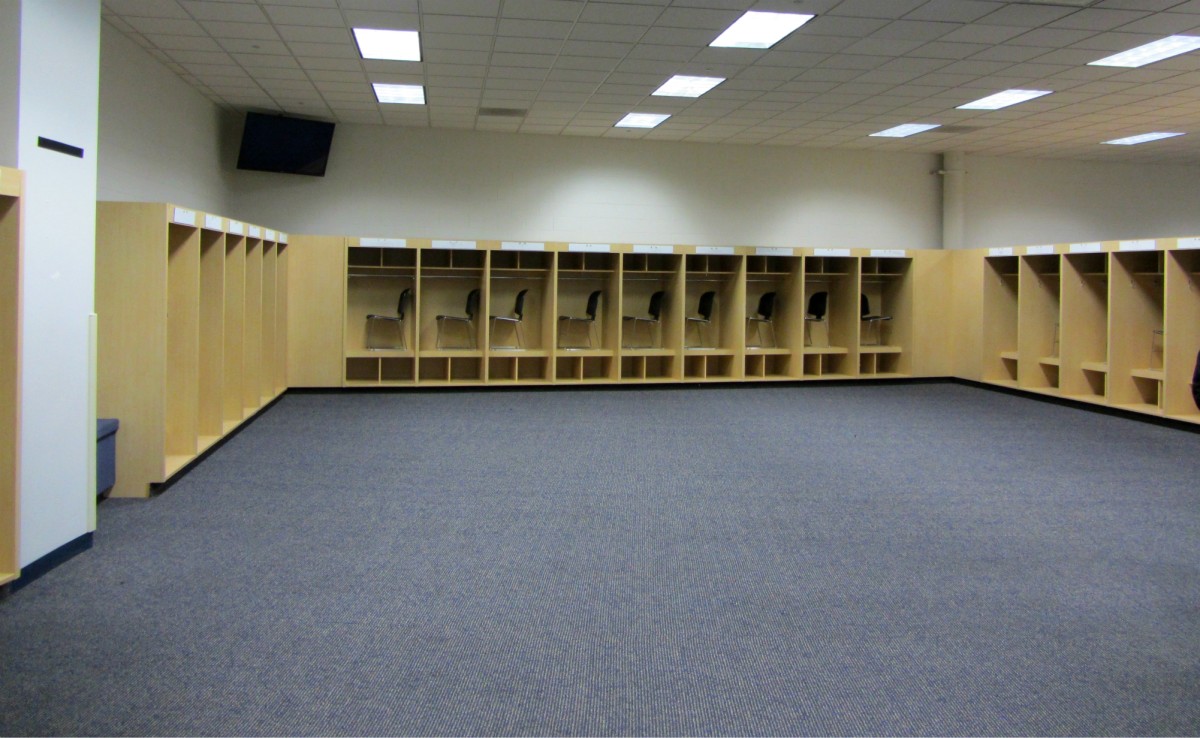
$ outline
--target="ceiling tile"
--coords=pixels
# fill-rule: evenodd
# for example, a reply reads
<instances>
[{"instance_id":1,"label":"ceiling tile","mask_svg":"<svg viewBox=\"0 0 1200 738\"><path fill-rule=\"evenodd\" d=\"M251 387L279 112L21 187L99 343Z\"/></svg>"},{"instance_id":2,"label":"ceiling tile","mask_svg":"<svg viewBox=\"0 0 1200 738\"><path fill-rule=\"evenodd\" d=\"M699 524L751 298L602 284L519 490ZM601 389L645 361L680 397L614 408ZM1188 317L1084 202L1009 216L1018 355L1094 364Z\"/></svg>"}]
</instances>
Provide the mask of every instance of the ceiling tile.
<instances>
[{"instance_id":1,"label":"ceiling tile","mask_svg":"<svg viewBox=\"0 0 1200 738\"><path fill-rule=\"evenodd\" d=\"M334 8L323 8L297 7L277 5L266 5L264 9L271 21L278 24L322 26L342 27L345 23L340 11Z\"/></svg>"}]
</instances>

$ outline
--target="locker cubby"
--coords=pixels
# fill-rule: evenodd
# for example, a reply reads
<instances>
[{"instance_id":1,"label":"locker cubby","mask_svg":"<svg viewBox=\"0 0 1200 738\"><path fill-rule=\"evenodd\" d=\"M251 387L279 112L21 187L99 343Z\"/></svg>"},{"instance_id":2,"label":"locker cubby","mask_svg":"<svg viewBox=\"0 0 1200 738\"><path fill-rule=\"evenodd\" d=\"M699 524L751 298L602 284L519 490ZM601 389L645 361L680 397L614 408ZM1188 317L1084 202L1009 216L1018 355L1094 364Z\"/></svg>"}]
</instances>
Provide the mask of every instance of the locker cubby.
<instances>
[{"instance_id":1,"label":"locker cubby","mask_svg":"<svg viewBox=\"0 0 1200 738\"><path fill-rule=\"evenodd\" d=\"M581 252L558 252L557 301L557 313L554 330L556 352L607 352L597 358L611 357L614 347L619 346L620 316L620 283L618 267L618 254ZM597 291L601 294L593 321L587 321L587 305L591 294ZM563 372L556 370L556 376L567 377L580 372ZM610 372L612 368L610 361L604 365ZM590 378L590 371L583 372L584 378Z\"/></svg>"},{"instance_id":2,"label":"locker cubby","mask_svg":"<svg viewBox=\"0 0 1200 738\"><path fill-rule=\"evenodd\" d=\"M731 352L724 352L714 354L686 355L684 359L684 379L689 380L712 380L723 381L735 378L735 371L737 367L736 358Z\"/></svg>"},{"instance_id":3,"label":"locker cubby","mask_svg":"<svg viewBox=\"0 0 1200 738\"><path fill-rule=\"evenodd\" d=\"M621 380L626 381L642 382L649 381L670 381L676 378L675 367L677 359L675 355L633 355L623 354L621 358Z\"/></svg>"},{"instance_id":4,"label":"locker cubby","mask_svg":"<svg viewBox=\"0 0 1200 738\"><path fill-rule=\"evenodd\" d=\"M851 257L806 257L804 261L804 304L805 308L804 376L823 377L839 376L848 377L857 374L861 316L861 289L858 259ZM825 293L825 313L821 317L816 314L820 293Z\"/></svg>"},{"instance_id":5,"label":"locker cubby","mask_svg":"<svg viewBox=\"0 0 1200 738\"><path fill-rule=\"evenodd\" d=\"M998 256L984 258L983 303L983 358L982 377L983 381L1009 386L1017 386L1019 366L1018 343L1020 276L1019 256Z\"/></svg>"},{"instance_id":6,"label":"locker cubby","mask_svg":"<svg viewBox=\"0 0 1200 738\"><path fill-rule=\"evenodd\" d=\"M685 278L683 348L685 352L720 353L711 363L704 360L705 356L689 357L685 362L685 376L693 378L733 378L739 374L733 364L722 359L744 349L745 289L744 257L737 256L692 254L685 258ZM703 296L709 292L714 293L712 311L706 323L700 312Z\"/></svg>"},{"instance_id":7,"label":"locker cubby","mask_svg":"<svg viewBox=\"0 0 1200 738\"><path fill-rule=\"evenodd\" d=\"M585 355L564 356L560 355L555 360L555 380L561 382L600 382L612 380L613 376L614 361L611 355Z\"/></svg>"},{"instance_id":8,"label":"locker cubby","mask_svg":"<svg viewBox=\"0 0 1200 738\"><path fill-rule=\"evenodd\" d=\"M1157 414L1163 411L1164 351L1168 337L1164 329L1165 281L1165 251L1149 251L1113 252L1110 267L1110 310L1112 317L1110 335L1110 368L1108 382L1110 401L1117 406Z\"/></svg>"},{"instance_id":9,"label":"locker cubby","mask_svg":"<svg viewBox=\"0 0 1200 738\"><path fill-rule=\"evenodd\" d=\"M913 293L910 275L912 259L905 257L869 257L861 260L860 300L864 299L869 312L863 315L876 316L876 319L860 321L860 351L889 357L884 361L874 360L868 363L872 368L871 374L907 375L911 370L911 352L913 329Z\"/></svg>"},{"instance_id":10,"label":"locker cubby","mask_svg":"<svg viewBox=\"0 0 1200 738\"><path fill-rule=\"evenodd\" d=\"M781 353L764 353L746 354L745 359L745 369L744 374L747 379L787 379L792 378L792 357L790 352L785 351Z\"/></svg>"},{"instance_id":11,"label":"locker cubby","mask_svg":"<svg viewBox=\"0 0 1200 738\"><path fill-rule=\"evenodd\" d=\"M621 344L622 352L665 349L676 351L680 348L682 337L681 255L656 255L624 254L622 262L621 291ZM658 323L649 320L650 302L653 294L663 292Z\"/></svg>"},{"instance_id":12,"label":"locker cubby","mask_svg":"<svg viewBox=\"0 0 1200 738\"><path fill-rule=\"evenodd\" d=\"M1059 390L1059 375L1061 332L1061 255L1031 255L1021 257L1019 269L1020 292L1018 302L1018 321L1020 328L1018 334L1018 385L1024 388L1053 393Z\"/></svg>"},{"instance_id":13,"label":"locker cubby","mask_svg":"<svg viewBox=\"0 0 1200 738\"><path fill-rule=\"evenodd\" d=\"M1182 249L1171 252L1167 261L1166 312L1164 330L1164 372L1169 379L1164 386L1164 412L1170 416L1200 422L1200 412L1191 393L1190 383L1200 349L1200 250Z\"/></svg>"},{"instance_id":14,"label":"locker cubby","mask_svg":"<svg viewBox=\"0 0 1200 738\"><path fill-rule=\"evenodd\" d=\"M1103 403L1107 394L1108 350L1108 273L1109 255L1105 253L1081 253L1063 255L1061 282L1061 310L1059 384L1063 395L1070 398Z\"/></svg>"}]
</instances>

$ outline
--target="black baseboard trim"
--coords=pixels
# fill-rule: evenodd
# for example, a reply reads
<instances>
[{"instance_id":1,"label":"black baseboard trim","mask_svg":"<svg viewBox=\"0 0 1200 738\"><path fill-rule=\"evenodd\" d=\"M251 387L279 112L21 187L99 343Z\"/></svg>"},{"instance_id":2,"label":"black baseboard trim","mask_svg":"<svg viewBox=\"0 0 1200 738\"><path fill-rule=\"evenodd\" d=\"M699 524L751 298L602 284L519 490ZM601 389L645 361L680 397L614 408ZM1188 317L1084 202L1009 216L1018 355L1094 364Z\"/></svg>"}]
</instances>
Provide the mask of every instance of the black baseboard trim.
<instances>
[{"instance_id":1,"label":"black baseboard trim","mask_svg":"<svg viewBox=\"0 0 1200 738\"><path fill-rule=\"evenodd\" d=\"M53 569L81 553L92 548L93 544L93 533L89 532L57 548L21 569L20 577L8 585L9 593L15 593Z\"/></svg>"},{"instance_id":2,"label":"black baseboard trim","mask_svg":"<svg viewBox=\"0 0 1200 738\"><path fill-rule=\"evenodd\" d=\"M1036 401L1067 407L1103 415L1138 421L1163 427L1195 433L1200 433L1200 425L1167 417L1161 417L1140 412L1059 397L983 382L954 377L946 380L957 384Z\"/></svg>"},{"instance_id":3,"label":"black baseboard trim","mask_svg":"<svg viewBox=\"0 0 1200 738\"><path fill-rule=\"evenodd\" d=\"M427 394L485 392L547 392L570 391L602 392L609 391L669 391L703 389L790 387L795 388L829 386L898 385L932 384L952 382L950 377L859 377L840 379L750 380L735 379L723 380L676 380L665 382L544 383L540 384L488 384L429 386L329 387L292 387L286 393L322 395L343 394L404 393Z\"/></svg>"}]
</instances>

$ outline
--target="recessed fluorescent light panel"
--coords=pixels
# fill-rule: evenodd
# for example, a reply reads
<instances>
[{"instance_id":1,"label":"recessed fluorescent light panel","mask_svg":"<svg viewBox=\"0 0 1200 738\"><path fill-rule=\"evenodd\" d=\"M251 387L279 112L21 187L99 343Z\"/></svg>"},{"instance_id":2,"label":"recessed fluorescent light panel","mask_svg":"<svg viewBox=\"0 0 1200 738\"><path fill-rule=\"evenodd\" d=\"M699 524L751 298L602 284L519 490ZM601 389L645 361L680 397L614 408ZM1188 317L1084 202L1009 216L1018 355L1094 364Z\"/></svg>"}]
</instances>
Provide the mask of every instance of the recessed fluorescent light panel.
<instances>
[{"instance_id":1,"label":"recessed fluorescent light panel","mask_svg":"<svg viewBox=\"0 0 1200 738\"><path fill-rule=\"evenodd\" d=\"M419 36L417 31L388 30L363 28L354 28L353 30L361 55L365 59L374 59L408 61L421 61Z\"/></svg>"},{"instance_id":2,"label":"recessed fluorescent light panel","mask_svg":"<svg viewBox=\"0 0 1200 738\"><path fill-rule=\"evenodd\" d=\"M755 49L768 49L816 16L809 14L798 14L752 11L747 11L736 21L713 41L709 46L718 47L746 48Z\"/></svg>"},{"instance_id":3,"label":"recessed fluorescent light panel","mask_svg":"<svg viewBox=\"0 0 1200 738\"><path fill-rule=\"evenodd\" d=\"M418 85L392 84L374 83L373 87L377 98L380 103L408 104L421 105L425 104L425 97L423 87Z\"/></svg>"},{"instance_id":4,"label":"recessed fluorescent light panel","mask_svg":"<svg viewBox=\"0 0 1200 738\"><path fill-rule=\"evenodd\" d=\"M654 128L670 117L669 114L630 113L614 125L616 127L645 128Z\"/></svg>"},{"instance_id":5,"label":"recessed fluorescent light panel","mask_svg":"<svg viewBox=\"0 0 1200 738\"><path fill-rule=\"evenodd\" d=\"M1116 145L1133 145L1183 135L1183 133L1171 132L1153 132L1144 134L1106 141L1102 143Z\"/></svg>"},{"instance_id":6,"label":"recessed fluorescent light panel","mask_svg":"<svg viewBox=\"0 0 1200 738\"><path fill-rule=\"evenodd\" d=\"M996 110L1046 95L1051 94L1051 91L1032 90L1010 89L957 107L960 109Z\"/></svg>"},{"instance_id":7,"label":"recessed fluorescent light panel","mask_svg":"<svg viewBox=\"0 0 1200 738\"><path fill-rule=\"evenodd\" d=\"M725 81L725 78L696 76L675 75L658 88L652 95L661 96L670 96L698 98L719 84Z\"/></svg>"},{"instance_id":8,"label":"recessed fluorescent light panel","mask_svg":"<svg viewBox=\"0 0 1200 738\"><path fill-rule=\"evenodd\" d=\"M1198 49L1200 45L1200 36L1175 35L1107 57L1088 63L1092 65L1136 68Z\"/></svg>"},{"instance_id":9,"label":"recessed fluorescent light panel","mask_svg":"<svg viewBox=\"0 0 1200 738\"><path fill-rule=\"evenodd\" d=\"M940 127L940 124L909 123L897 126L885 130L870 134L870 136L877 137L890 137L901 138L910 136Z\"/></svg>"}]
</instances>

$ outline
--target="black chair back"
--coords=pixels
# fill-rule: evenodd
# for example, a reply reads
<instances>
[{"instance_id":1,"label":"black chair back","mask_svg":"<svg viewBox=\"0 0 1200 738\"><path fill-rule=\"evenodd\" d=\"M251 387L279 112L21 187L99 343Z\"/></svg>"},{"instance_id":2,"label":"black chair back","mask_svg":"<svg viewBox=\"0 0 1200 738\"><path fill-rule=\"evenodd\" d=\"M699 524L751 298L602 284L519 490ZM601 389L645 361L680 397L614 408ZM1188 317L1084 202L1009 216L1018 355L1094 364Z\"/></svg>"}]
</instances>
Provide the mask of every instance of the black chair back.
<instances>
[{"instance_id":1,"label":"black chair back","mask_svg":"<svg viewBox=\"0 0 1200 738\"><path fill-rule=\"evenodd\" d=\"M713 312L716 293L715 291L706 291L700 297L697 311L700 316L706 321L710 320Z\"/></svg>"},{"instance_id":2,"label":"black chair back","mask_svg":"<svg viewBox=\"0 0 1200 738\"><path fill-rule=\"evenodd\" d=\"M665 296L665 291L656 291L651 295L649 305L648 312L651 318L656 322L660 319L662 307L662 303Z\"/></svg>"},{"instance_id":3,"label":"black chair back","mask_svg":"<svg viewBox=\"0 0 1200 738\"><path fill-rule=\"evenodd\" d=\"M471 290L467 296L465 309L467 318L473 320L478 311L480 299L480 289L476 288Z\"/></svg>"},{"instance_id":4,"label":"black chair back","mask_svg":"<svg viewBox=\"0 0 1200 738\"><path fill-rule=\"evenodd\" d=\"M525 299L528 289L523 289L517 293L515 301L513 312L518 320L523 320L523 315Z\"/></svg>"},{"instance_id":5,"label":"black chair back","mask_svg":"<svg viewBox=\"0 0 1200 738\"><path fill-rule=\"evenodd\" d=\"M758 304L757 313L763 320L770 321L772 316L777 293L773 291L764 293L761 297Z\"/></svg>"},{"instance_id":6,"label":"black chair back","mask_svg":"<svg viewBox=\"0 0 1200 738\"><path fill-rule=\"evenodd\" d=\"M587 304L586 313L587 317L591 320L595 320L602 291L600 289L592 292L589 296Z\"/></svg>"},{"instance_id":7,"label":"black chair back","mask_svg":"<svg viewBox=\"0 0 1200 738\"><path fill-rule=\"evenodd\" d=\"M400 293L397 306L397 315L399 319L404 320L406 308L412 292L411 288L405 288Z\"/></svg>"},{"instance_id":8,"label":"black chair back","mask_svg":"<svg viewBox=\"0 0 1200 738\"><path fill-rule=\"evenodd\" d=\"M862 292L860 302L861 318L867 318L870 314L870 309L869 300L866 294Z\"/></svg>"},{"instance_id":9,"label":"black chair back","mask_svg":"<svg viewBox=\"0 0 1200 738\"><path fill-rule=\"evenodd\" d=\"M828 299L828 293L825 291L814 292L810 297L807 310L809 316L817 320L823 319L827 311Z\"/></svg>"}]
</instances>

